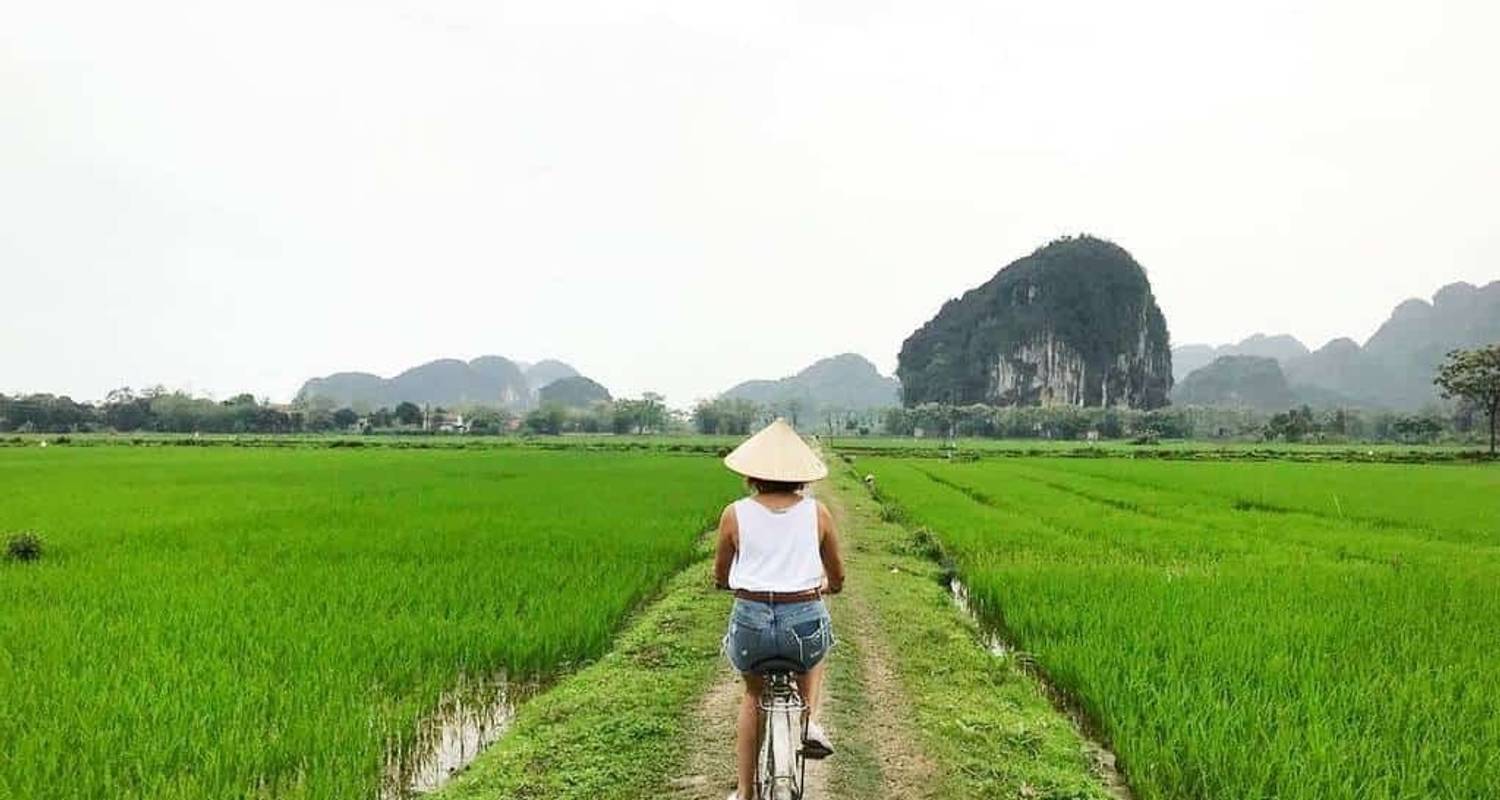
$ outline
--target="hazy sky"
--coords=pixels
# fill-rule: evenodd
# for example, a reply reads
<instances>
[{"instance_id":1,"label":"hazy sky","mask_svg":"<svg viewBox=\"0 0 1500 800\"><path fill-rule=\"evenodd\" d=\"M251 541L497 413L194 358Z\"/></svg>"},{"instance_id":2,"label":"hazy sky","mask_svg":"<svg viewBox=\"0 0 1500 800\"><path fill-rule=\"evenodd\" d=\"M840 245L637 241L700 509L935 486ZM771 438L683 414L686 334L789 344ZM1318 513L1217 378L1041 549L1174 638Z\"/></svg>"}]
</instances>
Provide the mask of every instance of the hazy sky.
<instances>
[{"instance_id":1,"label":"hazy sky","mask_svg":"<svg viewBox=\"0 0 1500 800\"><path fill-rule=\"evenodd\" d=\"M656 389L680 406L746 378L783 376L824 355L856 350L890 371L903 338L954 296L1057 235L1086 231L1118 241L1146 267L1176 343L1233 341L1258 331L1293 333L1314 347L1339 334L1364 340L1399 301L1456 280L1500 279L1499 5L1492 0L1180 2L663 2L99 2L0 3L0 391L54 391L94 400L115 386L159 383L223 396L243 390L287 400L306 377L344 369L388 374L438 356L562 357L620 394Z\"/></svg>"}]
</instances>

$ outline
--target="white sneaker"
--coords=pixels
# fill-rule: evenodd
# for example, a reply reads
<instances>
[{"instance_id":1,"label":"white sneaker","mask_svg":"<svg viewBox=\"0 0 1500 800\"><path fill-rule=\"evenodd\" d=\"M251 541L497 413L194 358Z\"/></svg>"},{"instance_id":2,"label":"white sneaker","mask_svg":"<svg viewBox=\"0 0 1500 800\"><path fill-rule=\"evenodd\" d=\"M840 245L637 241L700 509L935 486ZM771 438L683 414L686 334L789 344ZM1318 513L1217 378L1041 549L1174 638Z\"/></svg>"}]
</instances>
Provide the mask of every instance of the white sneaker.
<instances>
[{"instance_id":1,"label":"white sneaker","mask_svg":"<svg viewBox=\"0 0 1500 800\"><path fill-rule=\"evenodd\" d=\"M834 753L834 749L826 732L820 725L814 722L809 722L803 744L803 754L806 758L816 760L826 758Z\"/></svg>"}]
</instances>

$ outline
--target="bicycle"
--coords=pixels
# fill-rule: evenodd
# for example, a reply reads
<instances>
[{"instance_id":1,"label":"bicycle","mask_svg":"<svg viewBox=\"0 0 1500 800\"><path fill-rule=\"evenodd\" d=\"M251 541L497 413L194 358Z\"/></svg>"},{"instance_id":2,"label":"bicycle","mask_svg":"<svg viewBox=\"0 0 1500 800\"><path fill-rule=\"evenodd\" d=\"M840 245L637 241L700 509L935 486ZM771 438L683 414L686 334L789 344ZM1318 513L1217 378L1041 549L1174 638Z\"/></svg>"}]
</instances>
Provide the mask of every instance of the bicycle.
<instances>
[{"instance_id":1,"label":"bicycle","mask_svg":"<svg viewBox=\"0 0 1500 800\"><path fill-rule=\"evenodd\" d=\"M805 744L808 723L807 708L793 675L803 670L797 662L780 658L770 658L753 665L752 670L764 680L758 704L762 717L761 749L756 776L756 797L760 800L804 800L803 792L807 751Z\"/></svg>"}]
</instances>

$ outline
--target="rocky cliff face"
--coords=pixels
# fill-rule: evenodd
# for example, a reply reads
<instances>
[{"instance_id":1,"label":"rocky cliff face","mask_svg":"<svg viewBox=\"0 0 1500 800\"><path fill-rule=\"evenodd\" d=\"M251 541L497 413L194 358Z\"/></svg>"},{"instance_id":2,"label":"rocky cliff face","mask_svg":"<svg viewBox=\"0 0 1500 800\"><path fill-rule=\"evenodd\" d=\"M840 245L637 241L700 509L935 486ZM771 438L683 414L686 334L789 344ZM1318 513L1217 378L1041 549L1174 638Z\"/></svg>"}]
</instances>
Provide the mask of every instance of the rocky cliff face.
<instances>
[{"instance_id":1,"label":"rocky cliff face","mask_svg":"<svg viewBox=\"0 0 1500 800\"><path fill-rule=\"evenodd\" d=\"M988 282L945 304L936 316L905 340L900 354L898 370L905 404L940 402L958 404L1116 406L1151 408L1165 406L1172 383L1171 354L1166 323L1153 297L1145 272L1125 250L1107 241L1088 236L1058 240L1005 267Z\"/></svg>"}]
</instances>

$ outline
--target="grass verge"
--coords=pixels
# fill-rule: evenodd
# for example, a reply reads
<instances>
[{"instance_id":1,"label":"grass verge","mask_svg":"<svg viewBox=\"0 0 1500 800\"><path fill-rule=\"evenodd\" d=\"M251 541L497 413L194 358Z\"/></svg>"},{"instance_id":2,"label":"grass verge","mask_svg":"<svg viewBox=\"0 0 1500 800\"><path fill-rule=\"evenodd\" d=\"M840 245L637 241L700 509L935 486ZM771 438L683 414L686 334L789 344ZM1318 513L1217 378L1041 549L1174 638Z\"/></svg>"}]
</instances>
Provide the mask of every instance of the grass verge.
<instances>
[{"instance_id":1,"label":"grass verge","mask_svg":"<svg viewBox=\"0 0 1500 800\"><path fill-rule=\"evenodd\" d=\"M925 754L935 763L932 798L1016 797L1043 800L1077 800L1112 797L1107 774L1095 750L1049 702L1041 685L1012 658L993 655L983 646L978 626L955 608L945 584L946 570L930 558L928 548L906 529L882 519L881 507L847 471L837 469L832 480L844 501L851 548L865 565L856 579L867 583L859 588L876 613L879 629L895 658L894 668L906 693Z\"/></svg>"},{"instance_id":2,"label":"grass verge","mask_svg":"<svg viewBox=\"0 0 1500 800\"><path fill-rule=\"evenodd\" d=\"M435 797L445 800L472 798L544 798L551 800L597 800L654 796L684 763L683 743L690 740L691 710L713 677L729 600L712 589L707 541L703 542L701 559L669 580L660 599L645 608L625 629L613 651L522 706L507 734Z\"/></svg>"}]
</instances>

